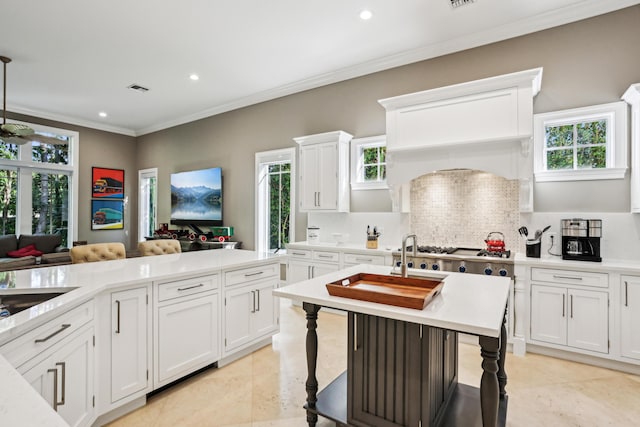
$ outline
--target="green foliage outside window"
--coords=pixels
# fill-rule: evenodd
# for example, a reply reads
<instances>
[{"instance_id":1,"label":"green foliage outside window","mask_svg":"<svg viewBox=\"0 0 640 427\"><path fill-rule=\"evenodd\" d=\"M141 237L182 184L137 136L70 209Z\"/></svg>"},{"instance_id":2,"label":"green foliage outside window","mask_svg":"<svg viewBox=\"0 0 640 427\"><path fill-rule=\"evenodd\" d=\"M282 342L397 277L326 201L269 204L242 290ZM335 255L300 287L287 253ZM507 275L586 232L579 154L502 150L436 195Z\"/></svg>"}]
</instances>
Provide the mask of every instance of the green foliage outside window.
<instances>
[{"instance_id":1,"label":"green foliage outside window","mask_svg":"<svg viewBox=\"0 0 640 427\"><path fill-rule=\"evenodd\" d=\"M269 249L272 250L282 248L289 242L290 220L290 200L291 178L291 163L269 164Z\"/></svg>"},{"instance_id":2,"label":"green foliage outside window","mask_svg":"<svg viewBox=\"0 0 640 427\"><path fill-rule=\"evenodd\" d=\"M363 178L364 182L383 181L386 179L386 146L380 146L376 147L362 148L363 164Z\"/></svg>"},{"instance_id":3,"label":"green foliage outside window","mask_svg":"<svg viewBox=\"0 0 640 427\"><path fill-rule=\"evenodd\" d=\"M545 127L545 152L547 164L547 170L565 170L599 168L606 168L607 119L571 124Z\"/></svg>"}]
</instances>

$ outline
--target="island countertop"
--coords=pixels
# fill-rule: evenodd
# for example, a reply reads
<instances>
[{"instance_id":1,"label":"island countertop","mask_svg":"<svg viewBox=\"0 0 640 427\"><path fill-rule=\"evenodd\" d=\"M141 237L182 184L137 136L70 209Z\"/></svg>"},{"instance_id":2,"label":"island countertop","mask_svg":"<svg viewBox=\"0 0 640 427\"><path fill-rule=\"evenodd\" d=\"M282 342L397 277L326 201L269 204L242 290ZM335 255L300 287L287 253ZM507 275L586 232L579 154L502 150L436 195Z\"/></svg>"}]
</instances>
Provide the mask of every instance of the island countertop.
<instances>
[{"instance_id":1,"label":"island countertop","mask_svg":"<svg viewBox=\"0 0 640 427\"><path fill-rule=\"evenodd\" d=\"M393 268L387 266L365 265L358 265L311 279L293 284L274 290L274 295L300 302L305 302L327 307L438 327L476 335L499 337L510 289L510 279L506 277L475 275L456 273L429 273L424 276L443 280L444 284L440 293L423 309L419 310L332 296L328 292L325 285L359 273L388 275Z\"/></svg>"}]
</instances>

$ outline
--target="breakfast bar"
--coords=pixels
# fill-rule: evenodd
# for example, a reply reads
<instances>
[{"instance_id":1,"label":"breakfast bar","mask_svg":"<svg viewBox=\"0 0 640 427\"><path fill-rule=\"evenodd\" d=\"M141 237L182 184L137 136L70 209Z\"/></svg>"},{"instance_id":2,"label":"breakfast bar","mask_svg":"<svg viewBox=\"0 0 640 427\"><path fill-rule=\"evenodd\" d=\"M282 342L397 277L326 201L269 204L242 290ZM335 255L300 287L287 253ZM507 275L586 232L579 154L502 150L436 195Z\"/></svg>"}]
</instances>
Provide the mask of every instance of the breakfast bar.
<instances>
[{"instance_id":1,"label":"breakfast bar","mask_svg":"<svg viewBox=\"0 0 640 427\"><path fill-rule=\"evenodd\" d=\"M315 427L319 414L343 426L410 426L419 425L428 426L504 426L506 421L507 398L505 389L507 378L504 368L506 341L505 313L510 287L509 278L451 273L424 273L425 278L442 281L442 288L422 310L329 295L326 285L359 274L389 275L392 268L383 266L358 265L316 278L300 282L275 290L273 294L301 303L306 313L307 328L306 343L308 374L306 382L306 410L309 427ZM319 352L317 326L318 313L323 306L348 312L348 366L345 372L319 392L316 369ZM483 372L479 389L457 382L457 332L479 336Z\"/></svg>"}]
</instances>

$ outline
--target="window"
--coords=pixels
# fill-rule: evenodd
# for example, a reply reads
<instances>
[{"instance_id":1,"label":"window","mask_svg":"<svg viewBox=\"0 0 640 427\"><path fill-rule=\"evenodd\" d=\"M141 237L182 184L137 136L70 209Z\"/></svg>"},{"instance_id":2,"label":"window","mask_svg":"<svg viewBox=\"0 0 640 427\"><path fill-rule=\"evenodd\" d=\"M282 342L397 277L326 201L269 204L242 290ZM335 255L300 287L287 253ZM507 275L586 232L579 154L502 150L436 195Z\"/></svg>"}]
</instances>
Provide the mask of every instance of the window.
<instances>
[{"instance_id":1,"label":"window","mask_svg":"<svg viewBox=\"0 0 640 427\"><path fill-rule=\"evenodd\" d=\"M256 250L263 252L274 252L285 248L285 244L294 240L295 194L295 169L295 148L256 153Z\"/></svg>"},{"instance_id":2,"label":"window","mask_svg":"<svg viewBox=\"0 0 640 427\"><path fill-rule=\"evenodd\" d=\"M63 246L68 246L71 241L77 238L77 232L74 221L77 216L77 206L72 195L77 194L77 177L76 168L78 156L77 150L78 132L25 123L39 134L58 139L59 143L53 144L34 142L22 145L7 144L0 141L0 202L2 207L0 211L0 233L5 234L61 234Z\"/></svg>"},{"instance_id":3,"label":"window","mask_svg":"<svg viewBox=\"0 0 640 427\"><path fill-rule=\"evenodd\" d=\"M139 180L139 206L138 210L139 214L139 224L138 228L139 232L138 241L144 241L145 237L152 236L157 228L157 168L140 170L138 174Z\"/></svg>"},{"instance_id":4,"label":"window","mask_svg":"<svg viewBox=\"0 0 640 427\"><path fill-rule=\"evenodd\" d=\"M536 181L556 181L610 179L624 179L627 163L627 108L624 101L608 104L534 115L534 126L535 153L534 158Z\"/></svg>"},{"instance_id":5,"label":"window","mask_svg":"<svg viewBox=\"0 0 640 427\"><path fill-rule=\"evenodd\" d=\"M386 139L384 135L374 137L351 139L351 186L353 190L372 189L384 189L388 188L386 181Z\"/></svg>"}]
</instances>

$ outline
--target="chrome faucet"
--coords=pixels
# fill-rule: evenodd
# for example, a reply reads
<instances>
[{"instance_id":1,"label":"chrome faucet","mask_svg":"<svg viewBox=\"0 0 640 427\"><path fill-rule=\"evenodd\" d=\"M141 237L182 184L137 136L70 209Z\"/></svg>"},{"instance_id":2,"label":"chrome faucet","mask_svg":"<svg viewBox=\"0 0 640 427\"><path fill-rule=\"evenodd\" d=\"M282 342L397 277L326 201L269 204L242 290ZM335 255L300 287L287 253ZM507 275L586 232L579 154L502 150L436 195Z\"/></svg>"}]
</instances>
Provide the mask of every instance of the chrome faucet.
<instances>
[{"instance_id":1,"label":"chrome faucet","mask_svg":"<svg viewBox=\"0 0 640 427\"><path fill-rule=\"evenodd\" d=\"M417 236L414 234L407 234L403 236L402 241L401 264L400 271L402 277L407 277L408 275L406 259L406 242L409 238L413 238L413 247L412 245L414 259L416 255L417 241Z\"/></svg>"}]
</instances>

